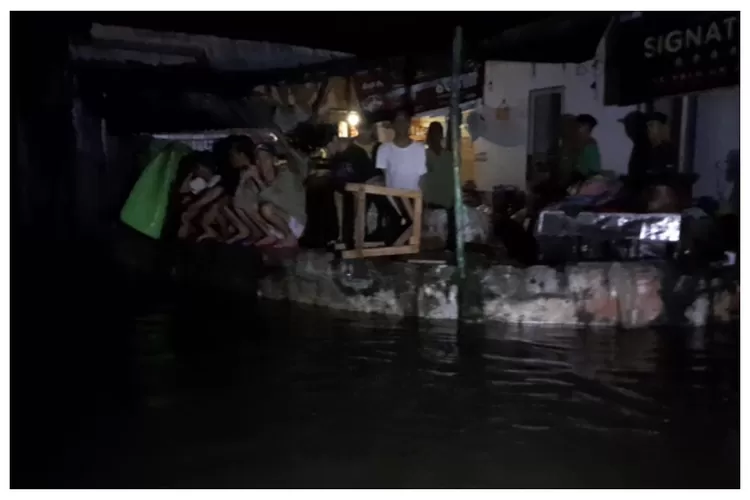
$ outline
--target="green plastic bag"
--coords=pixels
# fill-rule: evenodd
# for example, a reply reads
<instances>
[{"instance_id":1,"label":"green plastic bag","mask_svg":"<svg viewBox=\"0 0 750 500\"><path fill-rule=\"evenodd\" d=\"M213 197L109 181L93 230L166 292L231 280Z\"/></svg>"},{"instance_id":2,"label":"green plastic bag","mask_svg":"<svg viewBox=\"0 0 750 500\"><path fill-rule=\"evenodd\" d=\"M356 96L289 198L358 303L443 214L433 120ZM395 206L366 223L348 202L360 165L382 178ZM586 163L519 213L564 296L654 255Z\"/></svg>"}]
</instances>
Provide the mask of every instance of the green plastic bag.
<instances>
[{"instance_id":1,"label":"green plastic bag","mask_svg":"<svg viewBox=\"0 0 750 500\"><path fill-rule=\"evenodd\" d=\"M191 151L187 146L176 144L170 144L164 148L148 163L132 190L121 211L120 217L122 222L136 230L155 239L160 238L165 219L170 197L170 191L178 169L181 159Z\"/></svg>"}]
</instances>

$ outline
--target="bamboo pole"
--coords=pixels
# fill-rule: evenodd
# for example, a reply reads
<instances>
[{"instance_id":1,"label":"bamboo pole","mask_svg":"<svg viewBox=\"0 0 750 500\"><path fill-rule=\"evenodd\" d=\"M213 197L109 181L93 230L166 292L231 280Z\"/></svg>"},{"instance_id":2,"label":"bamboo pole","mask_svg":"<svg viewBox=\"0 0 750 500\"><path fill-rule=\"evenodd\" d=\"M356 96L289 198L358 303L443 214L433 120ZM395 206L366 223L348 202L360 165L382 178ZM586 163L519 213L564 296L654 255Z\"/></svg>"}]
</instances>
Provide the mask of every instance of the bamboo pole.
<instances>
[{"instance_id":1,"label":"bamboo pole","mask_svg":"<svg viewBox=\"0 0 750 500\"><path fill-rule=\"evenodd\" d=\"M463 227L465 218L460 174L461 160L461 135L460 127L462 117L460 107L460 99L462 64L462 27L458 25L455 30L453 45L451 92L450 105L450 119L451 143L453 158L453 166L455 207L454 211L456 232L455 239L456 262L459 278L459 318L461 310L460 302L462 295L462 289L466 277L463 234Z\"/></svg>"}]
</instances>

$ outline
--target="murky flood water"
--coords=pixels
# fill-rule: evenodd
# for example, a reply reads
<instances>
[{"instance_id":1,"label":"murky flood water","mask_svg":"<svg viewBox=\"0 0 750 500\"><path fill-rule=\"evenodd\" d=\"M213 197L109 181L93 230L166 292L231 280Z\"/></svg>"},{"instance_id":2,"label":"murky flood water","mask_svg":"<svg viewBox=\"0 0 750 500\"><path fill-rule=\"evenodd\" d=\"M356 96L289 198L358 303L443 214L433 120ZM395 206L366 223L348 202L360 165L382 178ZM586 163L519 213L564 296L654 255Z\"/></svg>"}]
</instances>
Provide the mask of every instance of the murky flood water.
<instances>
[{"instance_id":1,"label":"murky flood water","mask_svg":"<svg viewBox=\"0 0 750 500\"><path fill-rule=\"evenodd\" d=\"M17 478L16 485L87 487L734 487L739 485L738 330L591 332L476 326L457 332L452 325L429 325L422 322L340 317L283 306L232 304L199 297L187 307L165 301L126 319L123 310L94 313L101 338L112 336L121 340L87 347L100 361L81 369L68 365L60 374L71 372L54 392L58 411L39 410L38 421L62 421L51 438L16 453L19 463L37 463L37 473ZM33 453L53 442L56 447L41 458ZM35 425L24 414L24 429Z\"/></svg>"}]
</instances>

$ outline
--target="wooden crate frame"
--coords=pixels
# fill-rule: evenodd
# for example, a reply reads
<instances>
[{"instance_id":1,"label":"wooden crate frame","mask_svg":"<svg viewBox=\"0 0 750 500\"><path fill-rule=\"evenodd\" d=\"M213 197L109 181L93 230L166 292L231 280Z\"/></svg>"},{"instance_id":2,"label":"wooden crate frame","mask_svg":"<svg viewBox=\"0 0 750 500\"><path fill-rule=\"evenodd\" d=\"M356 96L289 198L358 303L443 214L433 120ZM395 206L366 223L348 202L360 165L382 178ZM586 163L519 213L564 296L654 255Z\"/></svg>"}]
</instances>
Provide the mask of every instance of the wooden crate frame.
<instances>
[{"instance_id":1,"label":"wooden crate frame","mask_svg":"<svg viewBox=\"0 0 750 500\"><path fill-rule=\"evenodd\" d=\"M344 189L355 194L355 221L354 248L341 251L342 258L349 259L359 259L371 257L417 254L420 250L423 203L421 191L399 189L367 184L348 183ZM399 237L393 245L374 248L370 247L365 243L366 223L366 198L367 194L387 197L390 203L395 206L394 198L401 198L412 222Z\"/></svg>"}]
</instances>

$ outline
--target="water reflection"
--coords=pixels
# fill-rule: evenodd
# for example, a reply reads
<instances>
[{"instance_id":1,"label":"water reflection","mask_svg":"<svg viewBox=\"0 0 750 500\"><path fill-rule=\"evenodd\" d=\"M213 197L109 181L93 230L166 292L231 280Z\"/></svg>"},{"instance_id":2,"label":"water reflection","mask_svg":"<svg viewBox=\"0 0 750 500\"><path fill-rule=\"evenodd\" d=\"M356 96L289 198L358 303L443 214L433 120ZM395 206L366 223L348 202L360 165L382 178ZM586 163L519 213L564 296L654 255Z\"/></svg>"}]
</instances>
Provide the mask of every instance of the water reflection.
<instances>
[{"instance_id":1,"label":"water reflection","mask_svg":"<svg viewBox=\"0 0 750 500\"><path fill-rule=\"evenodd\" d=\"M102 485L175 486L444 487L563 486L730 486L738 484L738 356L736 331L585 331L472 325L457 331L455 325L382 318L333 316L327 313L263 304L258 308L241 307L237 313L224 310L220 318L196 308L140 317L136 323L137 364L132 373L141 395L137 419L126 429L128 461L109 459L120 476L98 474ZM89 455L100 458L110 453L102 449Z\"/></svg>"}]
</instances>

